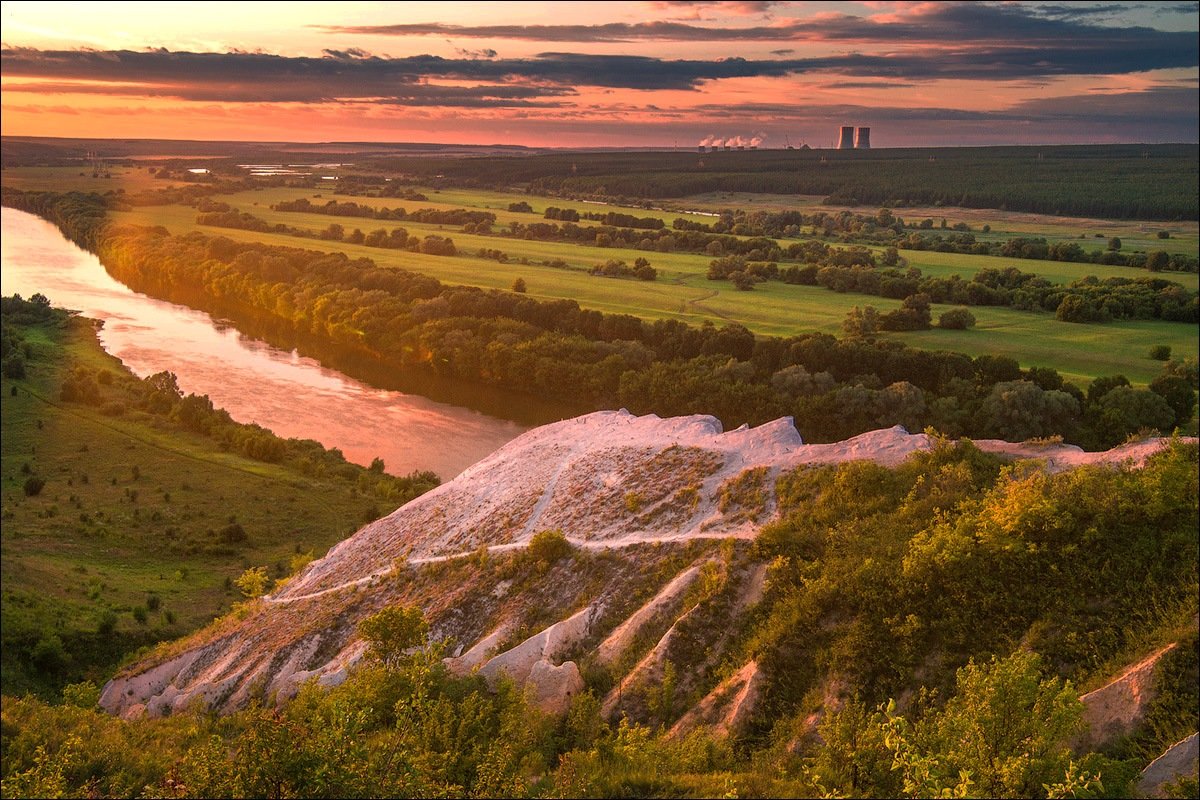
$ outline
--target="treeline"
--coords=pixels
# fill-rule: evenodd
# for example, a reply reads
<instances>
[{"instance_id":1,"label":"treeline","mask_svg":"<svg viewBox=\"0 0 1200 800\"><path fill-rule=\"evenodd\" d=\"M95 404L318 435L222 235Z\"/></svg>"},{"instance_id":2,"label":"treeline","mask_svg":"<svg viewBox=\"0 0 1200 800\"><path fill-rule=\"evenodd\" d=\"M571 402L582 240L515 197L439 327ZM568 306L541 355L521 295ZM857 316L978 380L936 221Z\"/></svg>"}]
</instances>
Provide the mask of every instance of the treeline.
<instances>
[{"instance_id":1,"label":"treeline","mask_svg":"<svg viewBox=\"0 0 1200 800\"><path fill-rule=\"evenodd\" d=\"M1169 254L1165 251L1137 252L1122 252L1116 249L1098 250L1085 250L1075 241L1048 243L1046 239L1038 237L1015 237L1002 242L978 242L972 233L936 235L913 233L888 242L901 249L920 251L924 250L1028 259L1124 266L1148 270L1152 272L1168 271L1196 273L1198 269L1198 259L1183 253Z\"/></svg>"},{"instance_id":2,"label":"treeline","mask_svg":"<svg viewBox=\"0 0 1200 800\"><path fill-rule=\"evenodd\" d=\"M340 202L331 200L322 205L313 205L306 197L291 201L286 201L270 206L275 211L310 213L349 217L360 217L384 220L408 220L419 223L461 225L492 225L497 217L491 212L468 209L420 209L410 212L403 208L376 208L351 202Z\"/></svg>"},{"instance_id":3,"label":"treeline","mask_svg":"<svg viewBox=\"0 0 1200 800\"><path fill-rule=\"evenodd\" d=\"M654 412L664 416L708 412L732 427L791 415L808 441L831 441L895 423L915 431L931 425L947 433L1015 440L1059 434L1088 448L1112 445L1141 429L1171 430L1192 420L1196 366L1172 364L1150 389L1135 389L1103 378L1084 389L1065 382L1053 369L1022 370L1014 359L916 350L892 341L840 340L824 334L757 338L739 325L691 327L673 319L652 321L582 309L574 300L538 301L521 294L447 285L428 277L398 269L382 269L367 259L229 240L197 233L176 237L157 229L114 226L106 229L96 248L109 271L135 289L200 306L228 317L283 325L400 367L423 366L444 374L598 408L624 406L638 413Z\"/></svg>"},{"instance_id":4,"label":"treeline","mask_svg":"<svg viewBox=\"0 0 1200 800\"><path fill-rule=\"evenodd\" d=\"M602 264L596 265L589 269L589 274L607 277L634 278L644 281L654 281L657 277L657 271L652 267L647 259L638 257L632 266L628 265L625 261L611 259Z\"/></svg>"},{"instance_id":5,"label":"treeline","mask_svg":"<svg viewBox=\"0 0 1200 800\"><path fill-rule=\"evenodd\" d=\"M773 240L761 237L743 238L733 235L715 234L698 231L661 229L651 230L624 227L579 225L571 222L559 224L552 222L521 223L513 220L507 227L495 229L494 235L528 240L567 242L589 246L626 248L660 252L689 252L712 255L739 254L757 260L783 260L805 243L794 243L783 249Z\"/></svg>"},{"instance_id":6,"label":"treeline","mask_svg":"<svg viewBox=\"0 0 1200 800\"><path fill-rule=\"evenodd\" d=\"M1014 237L1004 241L978 241L968 225L962 222L947 227L945 218L940 223L945 232L927 233L934 228L933 218L927 218L915 223L906 221L888 208L882 208L874 214L860 214L849 211L804 213L800 211L724 210L713 223L703 223L677 218L673 222L674 229L758 237L795 238L809 231L815 236L838 237L845 242L862 242L906 250L943 252L1016 258L1126 266L1157 271L1197 272L1197 258L1181 253L1169 254L1165 251L1139 252L1121 252L1119 238L1107 240L1108 249L1086 250L1076 241L1048 242L1042 237ZM990 232L990 226L984 225L984 233Z\"/></svg>"},{"instance_id":7,"label":"treeline","mask_svg":"<svg viewBox=\"0 0 1200 800\"><path fill-rule=\"evenodd\" d=\"M647 217L641 218L618 212L587 212L581 213L573 209L564 209L556 207L548 207L544 213L544 219L569 222L577 222L581 220L598 221L608 226L653 230L659 230L665 227L663 219L655 217Z\"/></svg>"},{"instance_id":8,"label":"treeline","mask_svg":"<svg viewBox=\"0 0 1200 800\"><path fill-rule=\"evenodd\" d=\"M823 265L781 268L773 262L753 262L736 255L712 260L706 276L711 280L730 280L738 289L749 290L758 281L777 280L792 284L820 286L841 293L849 292L899 299L923 295L927 302L974 306L994 306L1051 312L1065 322L1105 322L1117 319L1157 319L1195 324L1200 321L1200 294L1177 283L1159 278L1085 277L1064 286L1012 267L982 269L968 281L957 275L942 277L924 275L917 267L873 269L874 257L867 251L829 249Z\"/></svg>"},{"instance_id":9,"label":"treeline","mask_svg":"<svg viewBox=\"0 0 1200 800\"><path fill-rule=\"evenodd\" d=\"M196 223L200 225L274 233L304 238L343 242L386 249L399 249L437 255L456 255L458 251L452 239L436 235L428 235L423 238L409 234L405 228L399 227L388 230L381 228L366 233L357 228L348 233L342 225L334 223L319 232L278 223L273 225L249 213L232 209L203 213L197 216Z\"/></svg>"}]
</instances>

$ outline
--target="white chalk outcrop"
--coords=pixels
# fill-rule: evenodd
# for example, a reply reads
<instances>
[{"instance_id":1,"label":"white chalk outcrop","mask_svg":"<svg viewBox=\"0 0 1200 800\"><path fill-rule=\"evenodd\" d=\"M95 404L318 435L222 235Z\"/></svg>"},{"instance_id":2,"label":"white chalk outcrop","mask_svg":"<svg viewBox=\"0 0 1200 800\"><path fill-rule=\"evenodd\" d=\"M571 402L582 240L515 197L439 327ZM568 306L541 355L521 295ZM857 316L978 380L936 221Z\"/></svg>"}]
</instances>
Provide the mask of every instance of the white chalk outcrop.
<instances>
[{"instance_id":1,"label":"white chalk outcrop","mask_svg":"<svg viewBox=\"0 0 1200 800\"><path fill-rule=\"evenodd\" d=\"M226 621L128 669L104 688L101 705L116 714L166 714L197 702L228 710L246 702L254 691L287 697L307 679L331 686L342 681L364 650L355 633L356 621L403 596L395 579L411 566L445 560L480 551L522 548L539 531L559 528L574 546L597 551L651 543L685 544L703 538L751 538L776 516L775 476L802 465L867 460L891 466L933 446L930 437L898 427L871 432L834 444L805 444L789 418L725 433L716 418L635 416L623 411L591 414L530 430L445 484L357 531L237 620ZM612 663L668 609L676 608L698 575L696 563L649 587L651 601L625 618L610 619L599 600L571 614L575 587L562 587L564 619L503 652L495 652L517 629L504 617L463 621L452 586L424 598L440 608L427 608L437 630L444 622L467 650L449 664L461 672L477 669L493 681L503 675L528 686L537 704L559 712L582 685L574 659L579 648L599 649L597 663ZM1157 438L1103 453L1086 453L1074 446L975 442L983 450L1015 458L1037 458L1053 471L1091 463L1141 462L1164 444ZM675 623L618 687L656 672L681 620ZM748 577L734 615L762 596L762 570ZM506 586L487 586L485 593L494 607L509 601Z\"/></svg>"}]
</instances>

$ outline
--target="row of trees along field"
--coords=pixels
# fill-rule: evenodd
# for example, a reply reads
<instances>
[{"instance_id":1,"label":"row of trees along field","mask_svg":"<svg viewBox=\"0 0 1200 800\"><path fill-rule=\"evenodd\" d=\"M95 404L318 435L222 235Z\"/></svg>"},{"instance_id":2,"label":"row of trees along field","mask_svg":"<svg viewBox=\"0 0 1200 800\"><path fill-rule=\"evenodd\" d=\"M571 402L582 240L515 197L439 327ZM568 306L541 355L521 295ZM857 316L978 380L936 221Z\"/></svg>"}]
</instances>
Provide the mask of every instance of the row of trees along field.
<instances>
[{"instance_id":1,"label":"row of trees along field","mask_svg":"<svg viewBox=\"0 0 1200 800\"><path fill-rule=\"evenodd\" d=\"M749 238L705 232L709 227L676 220L675 231L661 230L651 239L633 228L579 226L572 223L512 223L498 235L516 238L633 248L662 252L681 250L708 254L732 253L711 261L707 276L711 280L731 280L739 290L750 290L758 281L771 280L902 299L922 293L934 302L1048 310L1067 322L1103 322L1115 319L1160 319L1183 322L1200 322L1199 294L1163 278L1084 277L1064 287L1015 268L982 270L971 279L924 277L917 268L876 270L877 254L862 246L834 247L814 239L784 246L761 236ZM227 204L207 201L201 207L225 207L198 214L196 224L274 233L442 255L456 255L454 240L437 235L413 236L404 228L347 231L337 222L318 232L277 223L273 225L248 213L229 208ZM431 211L441 220L472 220L476 213L463 209L444 211L422 209L407 217L419 221ZM491 220L463 222L464 233L491 234ZM881 258L886 266L900 263L899 250L888 247ZM1195 270L1195 262L1185 256L1166 265ZM592 273L625 276L624 272L599 264ZM508 261L503 251L483 249L483 256ZM804 262L807 266L779 268L775 260L764 259ZM653 281L654 273L643 269L636 277ZM547 218L561 218L561 209L547 209ZM382 219L391 218L392 209L378 209ZM288 205L308 204L304 198Z\"/></svg>"},{"instance_id":2,"label":"row of trees along field","mask_svg":"<svg viewBox=\"0 0 1200 800\"><path fill-rule=\"evenodd\" d=\"M895 342L836 338L823 334L757 338L738 325L692 327L672 320L653 321L581 309L574 300L538 301L521 294L445 285L434 279L400 269L382 269L368 259L210 237L198 232L173 237L163 229L108 225L95 235L95 249L111 273L137 290L195 305L223 315L310 335L393 365L427 367L444 374L563 400L589 408L626 407L638 413L713 413L729 427L792 415L809 441L833 441L894 423L915 431L930 425L948 434L1019 439L1057 435L1090 448L1110 446L1143 429L1168 431L1192 419L1197 377L1195 364L1168 363L1149 389L1134 389L1120 376L1099 379L1086 389L1066 382L1051 368L1022 369L1013 358L915 350ZM103 199L11 193L5 202L31 209L51 209L69 230L74 222L58 209L86 208L80 219L90 225Z\"/></svg>"},{"instance_id":3,"label":"row of trees along field","mask_svg":"<svg viewBox=\"0 0 1200 800\"><path fill-rule=\"evenodd\" d=\"M944 442L893 469L862 462L799 469L780 478L782 518L748 545L722 548L667 657L666 674L692 667L713 637L701 622L740 591L730 572L767 562L767 591L712 679L731 674L753 657L763 677L748 729L731 742L700 729L677 737L665 733L699 697L672 693L668 681L646 690L647 719L605 721L599 707L614 677L585 663L586 684L562 719L540 715L511 682L489 687L479 675L454 676L442 661L455 642L433 639L418 608L396 604L363 619L357 631L369 647L363 663L336 689L309 684L279 709L265 699L229 716L184 711L161 719L121 720L99 712L95 684L67 686L62 705L4 697L4 796L422 796L605 797L650 796L1038 797L1131 796L1142 766L1197 726L1197 637L1180 633L1197 609L1197 447L1177 442L1140 468L1085 467L1058 474L1008 468L969 444ZM1135 735L1091 749L1078 746L1084 715L1077 682L1104 677L1165 639L1179 643L1158 666L1144 724ZM530 549L416 568L422 582L453 581L459 569L525 586L586 570L600 555L574 548L561 539L539 559ZM1175 797L1196 791L1193 781L1174 787Z\"/></svg>"},{"instance_id":4,"label":"row of trees along field","mask_svg":"<svg viewBox=\"0 0 1200 800\"><path fill-rule=\"evenodd\" d=\"M476 158L386 157L363 163L363 167L402 173L426 185L457 185L506 189L514 185L527 185L532 194L610 199L629 202L652 198L674 198L709 192L740 192L821 195L834 204L863 204L892 207L946 205L1068 215L1144 219L1196 219L1199 210L1195 187L1200 174L1200 160L1191 145L1085 145L1081 146L890 149L862 151L810 150L773 150L700 154L687 152L558 154L535 155L523 158L485 157Z\"/></svg>"},{"instance_id":5,"label":"row of trees along field","mask_svg":"<svg viewBox=\"0 0 1200 800\"><path fill-rule=\"evenodd\" d=\"M1120 252L1119 246L1100 251L1086 250L1074 241L1050 244L1043 238L1015 237L1003 242L978 242L969 230L934 234L922 232L929 218L910 228L886 207L873 214L785 211L726 211L712 224L676 218L669 229L659 217L638 217L617 212L595 213L549 207L544 212L545 223L512 221L506 226L494 229L496 218L491 212L463 209L419 209L409 213L402 208L379 208L332 200L321 206L302 198L272 206L274 210L461 225L466 233L666 252L691 252L718 256L739 255L755 260L817 262L831 258L828 246L812 240L781 245L775 238L797 237L809 230L814 236L837 237L845 243L860 243L904 249L1128 266L1153 271L1197 272L1197 259L1184 254ZM226 203L208 203L200 208L228 212L224 217L211 213L201 215L207 224L261 230L272 229L264 220L238 222ZM602 225L578 225L579 220L601 221Z\"/></svg>"}]
</instances>

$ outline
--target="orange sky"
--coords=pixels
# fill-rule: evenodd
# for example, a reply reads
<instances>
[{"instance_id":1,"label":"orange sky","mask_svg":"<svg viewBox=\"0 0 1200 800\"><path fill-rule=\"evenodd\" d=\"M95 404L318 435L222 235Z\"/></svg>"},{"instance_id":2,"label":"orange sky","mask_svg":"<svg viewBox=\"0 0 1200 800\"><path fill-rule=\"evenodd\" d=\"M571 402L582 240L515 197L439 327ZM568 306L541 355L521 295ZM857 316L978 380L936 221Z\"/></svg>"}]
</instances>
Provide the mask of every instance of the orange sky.
<instances>
[{"instance_id":1,"label":"orange sky","mask_svg":"<svg viewBox=\"0 0 1200 800\"><path fill-rule=\"evenodd\" d=\"M749 1L718 3L632 2L608 3L4 3L1 131L6 135L318 141L343 140L414 141L574 146L689 146L710 137L829 146L840 124L870 125L874 146L1197 140L1197 20L1196 3L1128 4L785 3Z\"/></svg>"}]
</instances>

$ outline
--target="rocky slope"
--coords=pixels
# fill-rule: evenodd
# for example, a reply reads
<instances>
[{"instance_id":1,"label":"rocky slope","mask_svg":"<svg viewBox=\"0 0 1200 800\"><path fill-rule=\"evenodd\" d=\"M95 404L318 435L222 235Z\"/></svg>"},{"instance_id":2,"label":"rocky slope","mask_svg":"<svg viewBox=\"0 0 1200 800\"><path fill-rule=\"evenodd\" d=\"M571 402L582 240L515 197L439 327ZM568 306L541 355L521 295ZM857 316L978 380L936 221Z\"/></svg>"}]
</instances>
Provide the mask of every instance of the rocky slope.
<instances>
[{"instance_id":1,"label":"rocky slope","mask_svg":"<svg viewBox=\"0 0 1200 800\"><path fill-rule=\"evenodd\" d=\"M612 688L602 700L605 714L637 713L668 663L695 663L696 669L678 677L679 692L710 695L679 722L679 730L705 724L727 732L741 725L754 701L757 669L753 662L715 689L697 682L711 673L738 620L762 597L765 566L734 557L739 541L751 539L776 515L775 477L798 466L866 459L890 466L933 445L929 437L892 427L833 444L805 445L789 419L724 433L714 417L637 417L623 411L596 413L531 430L442 486L358 531L267 597L128 668L105 687L100 703L112 714L164 714L198 703L220 709L236 708L255 696L290 696L306 679L336 685L365 651L354 630L359 619L393 602L417 603L424 609L436 636L455 638L450 667L465 672L476 669L492 680L504 674L527 686L536 703L548 711L561 711L583 684L578 664L587 663L612 675ZM976 441L978 448L1012 458L1037 458L1051 471L1092 463L1141 462L1163 442L1150 440L1103 453L1086 453L1073 446ZM520 572L496 564L498 554L523 550L536 532L559 529L584 557ZM697 603L707 582L716 574L728 590L717 602Z\"/></svg>"}]
</instances>

